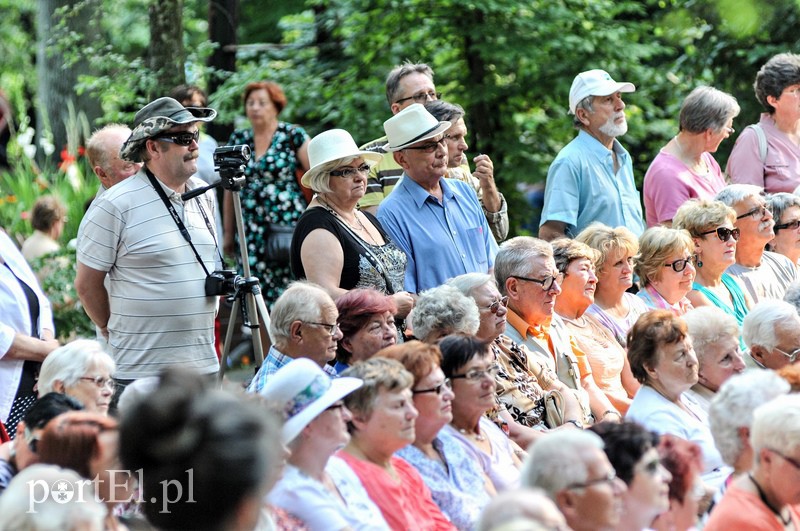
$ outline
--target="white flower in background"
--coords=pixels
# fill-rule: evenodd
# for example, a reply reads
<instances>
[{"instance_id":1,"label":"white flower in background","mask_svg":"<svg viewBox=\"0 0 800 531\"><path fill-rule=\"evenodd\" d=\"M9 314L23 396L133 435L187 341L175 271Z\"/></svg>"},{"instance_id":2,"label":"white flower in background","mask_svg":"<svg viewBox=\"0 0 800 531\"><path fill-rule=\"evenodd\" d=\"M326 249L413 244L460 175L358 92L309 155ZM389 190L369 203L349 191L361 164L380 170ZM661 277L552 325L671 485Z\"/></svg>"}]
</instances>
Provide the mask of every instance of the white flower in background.
<instances>
[{"instance_id":1,"label":"white flower in background","mask_svg":"<svg viewBox=\"0 0 800 531\"><path fill-rule=\"evenodd\" d=\"M51 138L43 136L39 143L45 154L48 158L54 152L55 148Z\"/></svg>"},{"instance_id":2,"label":"white flower in background","mask_svg":"<svg viewBox=\"0 0 800 531\"><path fill-rule=\"evenodd\" d=\"M82 181L80 171L77 164L73 163L67 166L65 170L66 175L67 179L71 186L74 190L78 190L82 185Z\"/></svg>"},{"instance_id":3,"label":"white flower in background","mask_svg":"<svg viewBox=\"0 0 800 531\"><path fill-rule=\"evenodd\" d=\"M23 124L21 124L20 132L17 134L16 139L17 144L21 147L25 155L30 159L34 158L38 147L33 142L33 138L35 134L35 130L34 129Z\"/></svg>"}]
</instances>

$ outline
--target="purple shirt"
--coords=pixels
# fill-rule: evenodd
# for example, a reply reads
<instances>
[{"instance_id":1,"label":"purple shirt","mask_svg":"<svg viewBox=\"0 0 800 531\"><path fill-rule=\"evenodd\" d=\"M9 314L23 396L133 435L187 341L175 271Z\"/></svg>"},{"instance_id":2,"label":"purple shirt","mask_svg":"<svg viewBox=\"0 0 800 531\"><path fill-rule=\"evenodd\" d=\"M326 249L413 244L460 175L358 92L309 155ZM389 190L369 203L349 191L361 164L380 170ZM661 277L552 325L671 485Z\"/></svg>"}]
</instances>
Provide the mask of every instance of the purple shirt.
<instances>
[{"instance_id":1,"label":"purple shirt","mask_svg":"<svg viewBox=\"0 0 800 531\"><path fill-rule=\"evenodd\" d=\"M693 172L678 158L662 149L652 162L645 176L643 186L644 204L648 228L672 220L679 207L688 199L697 198L713 200L716 194L726 185L721 169L718 164L710 153L705 152L701 155L709 170L706 175L701 176Z\"/></svg>"},{"instance_id":2,"label":"purple shirt","mask_svg":"<svg viewBox=\"0 0 800 531\"><path fill-rule=\"evenodd\" d=\"M774 119L768 114L763 113L758 123L766 135L767 143L766 161L762 162L757 133L751 128L747 128L739 135L728 161L726 171L733 183L751 184L763 187L768 193L787 192L792 193L800 184L800 146L796 145L788 136L776 127Z\"/></svg>"}]
</instances>

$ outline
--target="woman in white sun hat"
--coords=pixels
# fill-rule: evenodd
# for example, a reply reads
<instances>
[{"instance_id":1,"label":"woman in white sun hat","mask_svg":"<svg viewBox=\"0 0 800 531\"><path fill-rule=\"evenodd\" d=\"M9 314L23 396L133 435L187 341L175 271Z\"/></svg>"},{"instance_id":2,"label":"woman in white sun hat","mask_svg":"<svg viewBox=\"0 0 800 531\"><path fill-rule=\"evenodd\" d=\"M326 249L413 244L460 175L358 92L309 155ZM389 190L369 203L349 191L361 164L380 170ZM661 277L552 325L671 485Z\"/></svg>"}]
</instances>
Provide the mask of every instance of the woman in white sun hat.
<instances>
[{"instance_id":1,"label":"woman in white sun hat","mask_svg":"<svg viewBox=\"0 0 800 531\"><path fill-rule=\"evenodd\" d=\"M357 203L365 193L370 166L381 160L382 154L359 150L350 133L341 129L333 129L319 134L310 141L308 151L311 168L302 176L302 184L314 190L315 196L295 227L291 248L291 267L294 276L299 279L305 278L322 286L335 299L353 288L374 288L392 297L398 309L398 318L403 319L413 307L413 300L403 287L407 259L402 250L392 242L378 220L370 214L357 209Z\"/></svg>"},{"instance_id":2,"label":"woman in white sun hat","mask_svg":"<svg viewBox=\"0 0 800 531\"><path fill-rule=\"evenodd\" d=\"M364 384L361 379L345 377L332 380L314 361L300 357L282 368L267 382L261 394L285 413L286 419L281 434L282 442L291 452L283 475L268 496L269 503L284 510L297 517L312 531L352 529L357 530L384 530L388 529L379 509L370 499L357 477L342 460L331 456L350 441L347 424L353 418L341 400Z\"/></svg>"}]
</instances>

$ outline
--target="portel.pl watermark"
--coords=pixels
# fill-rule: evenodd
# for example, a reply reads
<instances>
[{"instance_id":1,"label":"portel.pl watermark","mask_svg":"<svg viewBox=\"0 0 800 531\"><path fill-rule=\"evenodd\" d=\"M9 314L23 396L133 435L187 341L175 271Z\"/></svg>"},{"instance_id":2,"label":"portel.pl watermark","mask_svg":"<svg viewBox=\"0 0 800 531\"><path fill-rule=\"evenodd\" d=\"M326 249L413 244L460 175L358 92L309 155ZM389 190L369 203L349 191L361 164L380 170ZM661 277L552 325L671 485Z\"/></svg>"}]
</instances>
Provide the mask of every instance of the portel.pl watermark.
<instances>
[{"instance_id":1,"label":"portel.pl watermark","mask_svg":"<svg viewBox=\"0 0 800 531\"><path fill-rule=\"evenodd\" d=\"M130 489L133 483L143 484L143 471L139 469L133 473L126 470L108 470L106 478L83 479L73 482L65 480L47 481L42 479L28 481L29 495L28 513L35 513L37 505L46 502L51 499L57 503L85 503L88 497L100 503L145 503L160 504L160 513L169 514L171 505L178 503L196 503L193 494L193 469L187 469L185 480L172 479L159 482L161 487L159 495L145 499L141 489ZM105 499L101 499L99 494L102 490L109 494ZM116 498L125 492L125 497ZM107 488L101 488L107 483Z\"/></svg>"}]
</instances>

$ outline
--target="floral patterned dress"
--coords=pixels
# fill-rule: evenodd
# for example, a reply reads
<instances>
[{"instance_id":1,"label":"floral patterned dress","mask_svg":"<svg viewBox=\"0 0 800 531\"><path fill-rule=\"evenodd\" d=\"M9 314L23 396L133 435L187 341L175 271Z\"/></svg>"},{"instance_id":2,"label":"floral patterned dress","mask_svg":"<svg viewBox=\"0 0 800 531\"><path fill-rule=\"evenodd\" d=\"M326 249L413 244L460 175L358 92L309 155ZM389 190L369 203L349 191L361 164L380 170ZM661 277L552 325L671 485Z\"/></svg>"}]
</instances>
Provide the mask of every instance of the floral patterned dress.
<instances>
[{"instance_id":1,"label":"floral patterned dress","mask_svg":"<svg viewBox=\"0 0 800 531\"><path fill-rule=\"evenodd\" d=\"M247 248L251 273L260 279L263 297L270 308L293 279L289 263L278 263L265 253L270 223L287 226L294 226L306 208L307 204L297 181L295 171L299 164L294 148L299 148L309 137L302 127L279 121L270 146L260 158L250 158L245 173L248 181L240 193L243 221L247 242ZM233 131L227 145L247 144L255 154L254 134L251 128ZM241 274L242 268L237 246L237 264Z\"/></svg>"}]
</instances>

